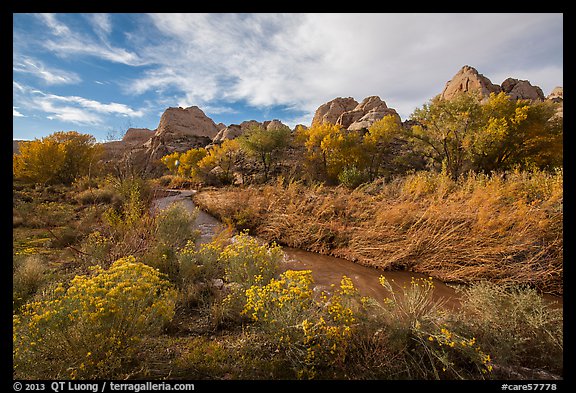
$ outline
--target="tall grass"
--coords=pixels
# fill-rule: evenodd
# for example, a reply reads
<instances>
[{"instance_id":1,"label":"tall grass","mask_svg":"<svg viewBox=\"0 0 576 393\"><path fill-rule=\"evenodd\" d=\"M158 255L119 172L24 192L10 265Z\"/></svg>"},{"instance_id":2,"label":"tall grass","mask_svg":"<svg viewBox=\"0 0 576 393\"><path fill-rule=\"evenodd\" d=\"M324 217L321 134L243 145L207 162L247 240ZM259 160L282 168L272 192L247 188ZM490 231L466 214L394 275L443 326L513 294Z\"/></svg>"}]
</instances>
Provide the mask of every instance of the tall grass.
<instances>
[{"instance_id":1,"label":"tall grass","mask_svg":"<svg viewBox=\"0 0 576 393\"><path fill-rule=\"evenodd\" d=\"M430 275L447 282L470 283L485 279L498 283L531 285L547 293L562 294L563 262L563 172L519 171L489 175L470 173L455 181L442 173L416 172L385 183L380 180L351 191L345 187L305 186L297 181L242 189L231 188L200 192L195 195L196 204L220 218L249 229L255 234L269 241L340 257L383 269L410 270Z\"/></svg>"}]
</instances>

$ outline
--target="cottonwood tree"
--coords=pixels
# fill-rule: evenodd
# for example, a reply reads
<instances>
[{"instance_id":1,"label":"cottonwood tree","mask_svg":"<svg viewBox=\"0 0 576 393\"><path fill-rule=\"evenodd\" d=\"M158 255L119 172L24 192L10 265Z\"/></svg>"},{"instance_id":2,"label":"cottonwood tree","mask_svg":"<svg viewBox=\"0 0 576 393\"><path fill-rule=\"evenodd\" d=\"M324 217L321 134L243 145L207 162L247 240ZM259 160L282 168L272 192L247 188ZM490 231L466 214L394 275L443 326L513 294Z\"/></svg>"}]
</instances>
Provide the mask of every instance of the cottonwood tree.
<instances>
[{"instance_id":1,"label":"cottonwood tree","mask_svg":"<svg viewBox=\"0 0 576 393\"><path fill-rule=\"evenodd\" d=\"M79 133L75 131L57 132L39 140L20 142L20 154L13 154L13 174L15 178L42 184L49 184L56 183L71 184L77 177L89 175L97 169L96 164L103 151L102 146L97 144L95 139L92 135Z\"/></svg>"},{"instance_id":2,"label":"cottonwood tree","mask_svg":"<svg viewBox=\"0 0 576 393\"><path fill-rule=\"evenodd\" d=\"M240 146L247 154L255 158L262 166L264 174L264 182L268 181L269 176L272 166L277 162L288 145L291 135L291 131L288 126L280 125L273 126L267 129L259 125L252 125L244 134L237 138Z\"/></svg>"}]
</instances>

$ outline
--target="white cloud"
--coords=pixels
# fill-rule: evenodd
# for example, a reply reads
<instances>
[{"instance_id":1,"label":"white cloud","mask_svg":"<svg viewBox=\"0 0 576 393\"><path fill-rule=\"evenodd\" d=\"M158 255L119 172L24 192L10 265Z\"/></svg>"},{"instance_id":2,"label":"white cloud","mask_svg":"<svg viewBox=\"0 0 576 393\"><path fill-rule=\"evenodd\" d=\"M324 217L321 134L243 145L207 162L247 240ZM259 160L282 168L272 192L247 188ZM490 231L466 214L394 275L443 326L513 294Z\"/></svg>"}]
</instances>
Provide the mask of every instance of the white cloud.
<instances>
[{"instance_id":1,"label":"white cloud","mask_svg":"<svg viewBox=\"0 0 576 393\"><path fill-rule=\"evenodd\" d=\"M104 59L112 62L135 66L147 63L136 54L123 48L120 48L110 44L106 39L106 34L110 32L112 27L108 16L104 14L94 14L99 16L93 16L92 21L97 27L98 42L88 35L70 29L65 25L59 22L54 14L38 14L41 20L48 26L55 37L53 39L47 38L42 45L47 49L55 53L60 56L67 57L78 55L92 56Z\"/></svg>"},{"instance_id":2,"label":"white cloud","mask_svg":"<svg viewBox=\"0 0 576 393\"><path fill-rule=\"evenodd\" d=\"M110 34L112 30L112 25L109 14L97 13L89 15L91 16L91 21L95 27L97 32L101 32L105 35Z\"/></svg>"},{"instance_id":3,"label":"white cloud","mask_svg":"<svg viewBox=\"0 0 576 393\"><path fill-rule=\"evenodd\" d=\"M138 94L154 90L160 91L175 90L189 102L196 105L209 104L213 100L235 101L243 100L252 105L264 107L277 104L295 106L304 111L312 111L323 103L338 96L351 96L359 101L370 95L378 95L391 107L400 111L403 118L442 90L446 82L464 65L471 65L490 78L497 65L511 71L522 67L515 62L531 63L529 76L538 77L543 75L539 70L556 60L541 55L560 49L562 45L550 39L541 46L536 45L550 32L557 34L562 29L561 14L334 14L149 14L151 24L163 34L162 44L140 47L138 53L156 67L133 81L127 88ZM529 43L526 47L518 48L520 42ZM530 80L533 84L540 85L542 80Z\"/></svg>"},{"instance_id":4,"label":"white cloud","mask_svg":"<svg viewBox=\"0 0 576 393\"><path fill-rule=\"evenodd\" d=\"M135 110L124 104L114 102L108 103L104 103L78 96L64 96L53 94L43 92L25 85L13 81L14 101L18 106L13 106L14 116L22 115L17 109L23 107L30 111L36 112L38 111L43 112L45 117L49 119L88 125L100 125L110 120L111 117L118 116L125 118L141 118L146 114L143 109Z\"/></svg>"},{"instance_id":5,"label":"white cloud","mask_svg":"<svg viewBox=\"0 0 576 393\"><path fill-rule=\"evenodd\" d=\"M31 74L42 80L48 85L67 84L73 84L78 83L82 80L76 73L55 68L50 68L46 66L39 60L28 57L14 57L13 61L13 71L21 73L26 73Z\"/></svg>"},{"instance_id":6,"label":"white cloud","mask_svg":"<svg viewBox=\"0 0 576 393\"><path fill-rule=\"evenodd\" d=\"M17 110L19 108L13 106L13 117L27 117L21 113Z\"/></svg>"}]
</instances>

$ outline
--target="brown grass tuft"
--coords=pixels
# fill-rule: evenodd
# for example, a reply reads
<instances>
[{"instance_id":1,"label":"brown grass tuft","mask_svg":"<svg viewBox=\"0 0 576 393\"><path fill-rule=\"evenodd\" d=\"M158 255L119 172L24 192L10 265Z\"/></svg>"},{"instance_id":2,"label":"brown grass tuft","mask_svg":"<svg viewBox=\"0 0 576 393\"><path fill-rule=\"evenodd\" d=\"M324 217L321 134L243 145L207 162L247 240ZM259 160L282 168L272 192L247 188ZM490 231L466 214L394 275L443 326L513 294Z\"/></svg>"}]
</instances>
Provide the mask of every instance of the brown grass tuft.
<instances>
[{"instance_id":1,"label":"brown grass tuft","mask_svg":"<svg viewBox=\"0 0 576 393\"><path fill-rule=\"evenodd\" d=\"M430 275L447 282L470 283L485 279L496 283L527 284L549 293L562 294L563 260L563 171L552 173L538 172L513 172L491 176L471 174L455 182L442 174L414 173L385 184L379 181L351 191L343 187L309 186L293 182L240 189L229 188L199 192L195 197L195 203L224 221L249 229L257 236L289 246L332 255L388 270L410 270Z\"/></svg>"}]
</instances>

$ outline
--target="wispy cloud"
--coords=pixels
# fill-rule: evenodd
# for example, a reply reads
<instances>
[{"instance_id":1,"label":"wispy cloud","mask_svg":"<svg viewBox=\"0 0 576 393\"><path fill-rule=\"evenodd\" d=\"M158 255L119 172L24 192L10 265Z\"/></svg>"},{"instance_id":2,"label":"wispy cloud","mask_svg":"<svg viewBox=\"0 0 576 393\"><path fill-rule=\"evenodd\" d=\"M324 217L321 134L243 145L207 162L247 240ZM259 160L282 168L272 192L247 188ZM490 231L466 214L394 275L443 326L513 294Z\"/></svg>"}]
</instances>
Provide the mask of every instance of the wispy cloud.
<instances>
[{"instance_id":1,"label":"wispy cloud","mask_svg":"<svg viewBox=\"0 0 576 393\"><path fill-rule=\"evenodd\" d=\"M562 43L544 39L543 47L533 44L529 48L518 48L518 42L538 42L547 35L558 37L562 14L249 14L149 14L152 35L162 34L162 45L141 46L138 51L153 67L134 79L126 90L138 94L146 92L170 93L183 101L201 105L215 100L227 102L242 101L254 106L286 105L310 112L323 103L338 96L351 96L359 100L369 95L379 95L391 107L399 106L405 119L414 109L441 91L447 81L464 65L469 64L487 74L497 58L503 74L518 69L516 62L521 60L535 67L548 67L550 62L558 60L544 54L561 52ZM544 79L531 81L535 85L549 80L543 74Z\"/></svg>"},{"instance_id":2,"label":"wispy cloud","mask_svg":"<svg viewBox=\"0 0 576 393\"><path fill-rule=\"evenodd\" d=\"M47 67L44 63L39 60L24 56L20 57L16 56L13 59L13 70L14 72L31 74L44 81L47 85L68 84L72 84L79 83L81 80L80 76L74 72L62 70L57 68L53 68Z\"/></svg>"},{"instance_id":3,"label":"wispy cloud","mask_svg":"<svg viewBox=\"0 0 576 393\"><path fill-rule=\"evenodd\" d=\"M17 110L19 108L13 106L13 117L27 117L21 113Z\"/></svg>"},{"instance_id":4,"label":"wispy cloud","mask_svg":"<svg viewBox=\"0 0 576 393\"><path fill-rule=\"evenodd\" d=\"M59 120L77 124L92 125L97 125L104 124L110 116L118 116L126 118L142 118L145 114L145 110L141 109L137 110L130 107L124 104L114 102L106 103L78 96L65 96L47 93L31 88L31 87L13 82L14 102L20 105L36 112L40 112L47 118L53 120ZM14 106L14 116L20 116L16 113L22 114L15 109L20 107Z\"/></svg>"},{"instance_id":5,"label":"wispy cloud","mask_svg":"<svg viewBox=\"0 0 576 393\"><path fill-rule=\"evenodd\" d=\"M92 18L93 24L97 27L96 34L99 38L97 39L83 32L73 31L68 27L58 21L56 15L52 14L38 14L38 16L46 25L54 37L46 39L43 43L44 48L49 50L60 56L65 57L80 55L101 58L112 62L135 66L147 63L135 53L126 49L112 45L106 38L106 34L110 32L112 27L107 15L101 14L95 14Z\"/></svg>"}]
</instances>

